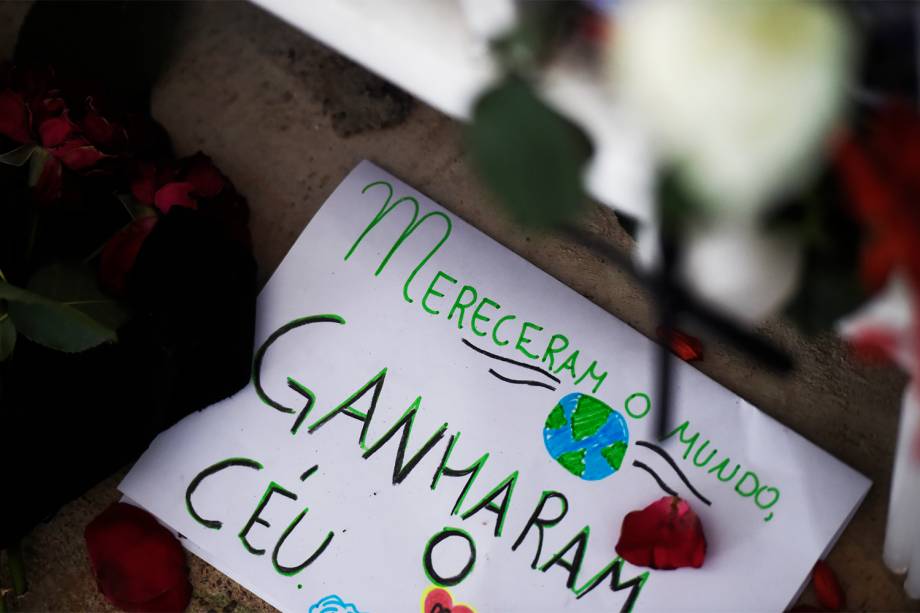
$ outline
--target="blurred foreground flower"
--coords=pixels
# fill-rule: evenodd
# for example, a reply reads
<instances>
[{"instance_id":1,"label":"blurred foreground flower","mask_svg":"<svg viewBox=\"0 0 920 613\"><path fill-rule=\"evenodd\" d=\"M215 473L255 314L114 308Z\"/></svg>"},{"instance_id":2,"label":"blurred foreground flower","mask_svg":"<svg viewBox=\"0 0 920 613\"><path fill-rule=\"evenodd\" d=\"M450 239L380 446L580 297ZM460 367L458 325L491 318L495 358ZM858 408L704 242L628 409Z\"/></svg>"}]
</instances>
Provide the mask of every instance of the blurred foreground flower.
<instances>
[{"instance_id":1,"label":"blurred foreground flower","mask_svg":"<svg viewBox=\"0 0 920 613\"><path fill-rule=\"evenodd\" d=\"M707 209L723 214L752 215L809 176L841 107L850 55L846 29L841 17L826 4L798 2L669 2L647 1L627 3L621 12L612 50L613 85L649 131L665 163L674 165Z\"/></svg>"},{"instance_id":2,"label":"blurred foreground flower","mask_svg":"<svg viewBox=\"0 0 920 613\"><path fill-rule=\"evenodd\" d=\"M126 611L151 612L171 612L184 610L190 601L191 592L184 552L178 540L149 513L135 506L123 503L113 503L86 527L85 539L94 575L100 592L115 606Z\"/></svg>"}]
</instances>

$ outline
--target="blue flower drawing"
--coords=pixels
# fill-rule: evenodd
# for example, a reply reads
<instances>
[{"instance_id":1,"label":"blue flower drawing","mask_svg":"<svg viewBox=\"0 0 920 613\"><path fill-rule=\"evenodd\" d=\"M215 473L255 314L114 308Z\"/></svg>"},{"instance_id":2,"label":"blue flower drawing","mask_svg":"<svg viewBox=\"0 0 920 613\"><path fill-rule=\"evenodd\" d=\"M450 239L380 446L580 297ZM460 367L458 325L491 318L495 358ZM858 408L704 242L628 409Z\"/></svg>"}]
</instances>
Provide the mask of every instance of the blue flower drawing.
<instances>
[{"instance_id":1,"label":"blue flower drawing","mask_svg":"<svg viewBox=\"0 0 920 613\"><path fill-rule=\"evenodd\" d=\"M361 613L354 604L346 603L337 595L332 594L324 597L311 606L308 613Z\"/></svg>"}]
</instances>

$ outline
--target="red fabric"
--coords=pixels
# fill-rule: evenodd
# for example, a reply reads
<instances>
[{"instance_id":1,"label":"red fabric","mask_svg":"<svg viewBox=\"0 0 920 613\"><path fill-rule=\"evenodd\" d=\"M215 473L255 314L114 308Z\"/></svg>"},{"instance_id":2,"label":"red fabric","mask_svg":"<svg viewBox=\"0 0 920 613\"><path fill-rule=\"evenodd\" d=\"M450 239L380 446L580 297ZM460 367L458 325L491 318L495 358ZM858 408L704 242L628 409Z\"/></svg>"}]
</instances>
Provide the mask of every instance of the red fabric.
<instances>
[{"instance_id":1,"label":"red fabric","mask_svg":"<svg viewBox=\"0 0 920 613\"><path fill-rule=\"evenodd\" d=\"M707 546L701 522L688 503L680 498L668 496L660 499L642 510L628 513L624 518L616 551L618 555L635 566L666 570L688 567L698 568L703 565Z\"/></svg>"},{"instance_id":2,"label":"red fabric","mask_svg":"<svg viewBox=\"0 0 920 613\"><path fill-rule=\"evenodd\" d=\"M191 592L184 552L178 540L146 511L124 503L114 503L93 520L85 529L85 538L92 568L99 590L113 604L124 611L158 613L184 610L190 601Z\"/></svg>"}]
</instances>

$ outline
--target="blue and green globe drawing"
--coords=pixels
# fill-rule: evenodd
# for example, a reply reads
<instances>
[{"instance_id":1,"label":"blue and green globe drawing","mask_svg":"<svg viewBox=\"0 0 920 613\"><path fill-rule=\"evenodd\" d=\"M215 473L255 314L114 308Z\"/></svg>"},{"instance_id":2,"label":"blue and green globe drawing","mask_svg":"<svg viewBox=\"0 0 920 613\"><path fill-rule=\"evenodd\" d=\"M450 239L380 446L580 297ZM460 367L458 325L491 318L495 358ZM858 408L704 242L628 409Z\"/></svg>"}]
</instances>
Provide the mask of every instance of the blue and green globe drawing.
<instances>
[{"instance_id":1,"label":"blue and green globe drawing","mask_svg":"<svg viewBox=\"0 0 920 613\"><path fill-rule=\"evenodd\" d=\"M600 480L613 474L620 468L628 446L629 438L628 426L623 416L596 398L580 393L571 393L562 398L549 414L544 426L544 441L548 452L560 465L571 473L585 480Z\"/></svg>"}]
</instances>

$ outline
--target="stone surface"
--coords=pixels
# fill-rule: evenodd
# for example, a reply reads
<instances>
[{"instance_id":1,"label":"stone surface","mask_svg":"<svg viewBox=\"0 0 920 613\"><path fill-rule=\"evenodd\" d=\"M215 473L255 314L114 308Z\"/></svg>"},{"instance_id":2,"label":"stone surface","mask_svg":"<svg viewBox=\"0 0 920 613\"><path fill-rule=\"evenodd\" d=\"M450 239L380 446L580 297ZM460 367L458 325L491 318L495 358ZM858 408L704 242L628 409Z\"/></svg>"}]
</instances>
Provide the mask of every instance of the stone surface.
<instances>
[{"instance_id":1,"label":"stone surface","mask_svg":"<svg viewBox=\"0 0 920 613\"><path fill-rule=\"evenodd\" d=\"M256 253L263 283L336 184L363 157L374 161L643 333L654 335L654 311L645 292L623 272L566 239L520 228L501 215L464 158L463 126L420 103L411 104L375 79L256 7L242 3L188 4L176 33L177 45L154 90L153 113L169 130L181 155L204 149L250 200ZM834 337L804 338L782 322L771 322L763 331L795 356L797 369L790 377L775 376L716 340L705 339L706 358L693 365L871 478L876 484L828 559L844 586L851 609L879 611L920 610L918 603L905 600L900 579L887 571L881 560L890 472L903 376L891 369L855 364ZM112 610L95 590L81 536L87 521L119 495L115 489L122 471L68 505L28 537L25 550L32 590L13 605L18 610ZM192 611L255 611L272 609L194 556L189 556L195 590ZM586 223L609 241L626 249L630 240L609 210L594 206ZM6 2L0 6L0 52L10 53L14 32L28 5ZM809 588L802 600L817 603Z\"/></svg>"}]
</instances>

